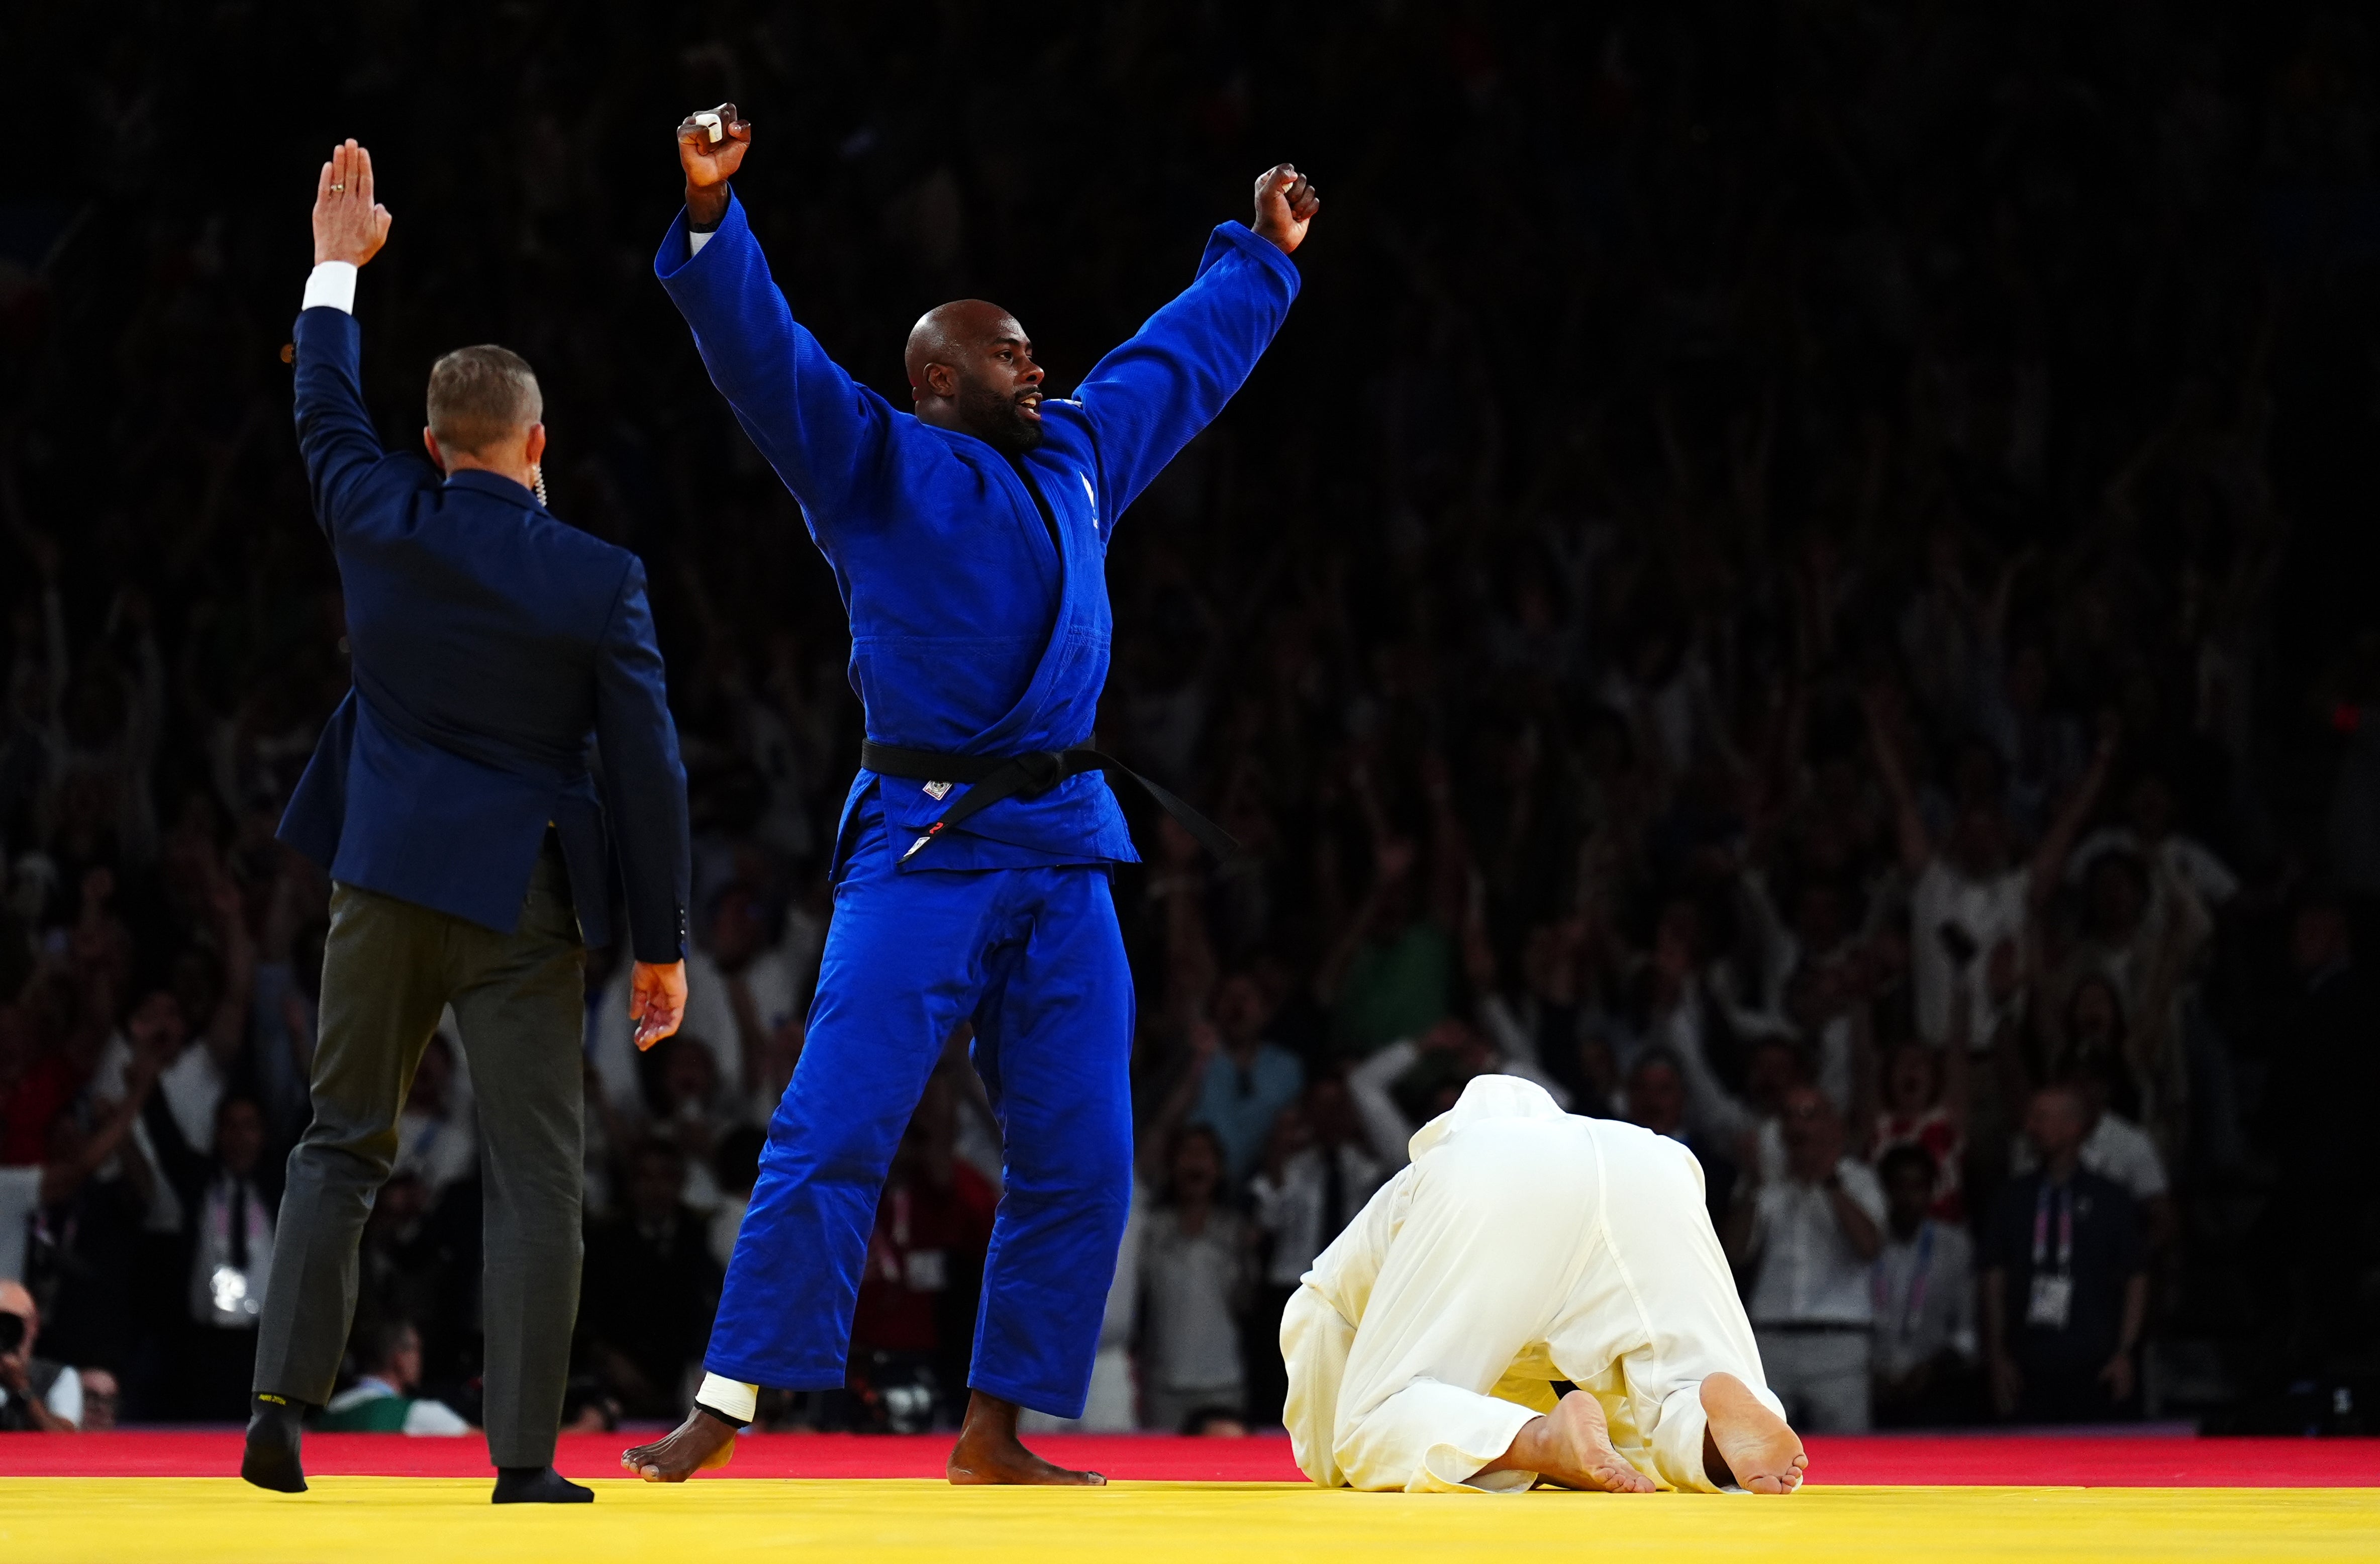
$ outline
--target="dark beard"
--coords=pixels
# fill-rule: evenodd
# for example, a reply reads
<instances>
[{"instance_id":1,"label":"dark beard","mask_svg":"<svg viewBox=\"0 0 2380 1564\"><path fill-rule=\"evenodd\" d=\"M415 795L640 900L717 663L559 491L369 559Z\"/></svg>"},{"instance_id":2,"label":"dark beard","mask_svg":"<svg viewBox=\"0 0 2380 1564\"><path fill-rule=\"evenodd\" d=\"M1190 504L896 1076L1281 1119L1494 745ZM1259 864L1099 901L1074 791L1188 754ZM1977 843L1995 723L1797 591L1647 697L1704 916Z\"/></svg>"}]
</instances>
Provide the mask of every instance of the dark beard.
<instances>
[{"instance_id":1,"label":"dark beard","mask_svg":"<svg viewBox=\"0 0 2380 1564\"><path fill-rule=\"evenodd\" d=\"M961 427L1010 457L1018 456L1038 447L1043 442L1044 430L1040 424L1026 418L1012 396L972 385L963 387L957 402Z\"/></svg>"}]
</instances>

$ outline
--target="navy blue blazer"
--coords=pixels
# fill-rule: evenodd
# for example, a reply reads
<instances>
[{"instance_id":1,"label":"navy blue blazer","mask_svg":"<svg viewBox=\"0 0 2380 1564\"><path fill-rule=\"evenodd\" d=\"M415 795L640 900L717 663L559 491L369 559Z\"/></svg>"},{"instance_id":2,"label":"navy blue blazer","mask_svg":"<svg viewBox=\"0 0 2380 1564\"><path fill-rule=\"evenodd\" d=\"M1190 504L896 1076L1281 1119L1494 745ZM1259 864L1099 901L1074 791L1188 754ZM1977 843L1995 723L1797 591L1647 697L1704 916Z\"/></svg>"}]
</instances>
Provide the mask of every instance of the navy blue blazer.
<instances>
[{"instance_id":1,"label":"navy blue blazer","mask_svg":"<svg viewBox=\"0 0 2380 1564\"><path fill-rule=\"evenodd\" d=\"M470 469L445 479L419 455L384 452L359 394L360 327L347 311L318 306L300 314L295 330L295 416L318 519L330 538L343 582L354 686L326 727L279 828L279 838L327 868L333 879L511 933L549 821L559 829L582 930L589 945L611 942L606 867L615 845L635 959L666 964L685 955L690 856L685 779L640 562L631 553L557 521L518 483Z\"/></svg>"}]
</instances>

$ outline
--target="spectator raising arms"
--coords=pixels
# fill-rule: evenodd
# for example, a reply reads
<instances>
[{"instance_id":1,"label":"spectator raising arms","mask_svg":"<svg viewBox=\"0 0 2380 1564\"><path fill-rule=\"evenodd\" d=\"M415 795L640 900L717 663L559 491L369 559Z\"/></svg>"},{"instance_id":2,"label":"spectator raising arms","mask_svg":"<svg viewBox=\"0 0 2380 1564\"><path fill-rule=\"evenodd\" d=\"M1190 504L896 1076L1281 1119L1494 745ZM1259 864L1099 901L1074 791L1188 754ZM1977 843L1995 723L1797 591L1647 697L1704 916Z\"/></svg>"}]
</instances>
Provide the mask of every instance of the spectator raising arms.
<instances>
[{"instance_id":1,"label":"spectator raising arms","mask_svg":"<svg viewBox=\"0 0 2380 1564\"><path fill-rule=\"evenodd\" d=\"M2005 998L1986 978L1985 961L2008 959L1995 953L2010 945L2022 955L2028 917L2055 891L2070 848L2106 784L2119 732L2114 718L2104 718L2091 765L2025 865L2011 866L2009 829L1992 764L1981 751L1971 752L1975 775L1962 772L1951 827L1939 838L1927 827L1893 731L1895 708L1882 693L1871 692L1866 707L1876 769L1893 805L1900 866L1910 879L1910 944L1917 1022L1922 1036L1937 1048L1949 1042L1956 990L1962 983L1976 998L1967 1031L1985 1047L2000 1026Z\"/></svg>"}]
</instances>

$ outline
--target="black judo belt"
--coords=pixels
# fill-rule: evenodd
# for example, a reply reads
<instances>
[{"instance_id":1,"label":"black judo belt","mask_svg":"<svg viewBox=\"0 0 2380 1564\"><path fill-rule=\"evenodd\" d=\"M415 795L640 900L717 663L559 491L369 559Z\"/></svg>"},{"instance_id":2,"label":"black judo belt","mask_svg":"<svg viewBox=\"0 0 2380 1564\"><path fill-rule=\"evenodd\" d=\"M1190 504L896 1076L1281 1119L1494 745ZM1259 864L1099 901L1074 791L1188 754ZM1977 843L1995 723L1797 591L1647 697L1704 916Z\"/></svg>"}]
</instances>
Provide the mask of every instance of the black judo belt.
<instances>
[{"instance_id":1,"label":"black judo belt","mask_svg":"<svg viewBox=\"0 0 2380 1564\"><path fill-rule=\"evenodd\" d=\"M1231 860L1243 851L1236 840L1174 794L1102 752L1086 746L1009 757L965 756L906 748L863 741L861 767L880 775L929 783L968 784L968 791L950 806L901 856L905 864L946 831L991 806L1012 797L1038 795L1070 777L1096 770L1133 783L1220 859Z\"/></svg>"}]
</instances>

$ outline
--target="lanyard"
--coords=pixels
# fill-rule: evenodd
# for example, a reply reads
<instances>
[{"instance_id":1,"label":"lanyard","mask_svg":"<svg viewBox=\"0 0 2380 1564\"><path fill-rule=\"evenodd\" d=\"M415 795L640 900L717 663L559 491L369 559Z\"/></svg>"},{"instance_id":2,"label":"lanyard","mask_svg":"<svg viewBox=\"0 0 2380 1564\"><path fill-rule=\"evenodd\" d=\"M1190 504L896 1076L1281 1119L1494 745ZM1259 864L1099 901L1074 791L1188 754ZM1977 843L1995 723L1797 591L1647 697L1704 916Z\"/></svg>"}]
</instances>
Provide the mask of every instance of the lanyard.
<instances>
[{"instance_id":1,"label":"lanyard","mask_svg":"<svg viewBox=\"0 0 2380 1564\"><path fill-rule=\"evenodd\" d=\"M2057 1256L2057 1269L2060 1272L2070 1272L2073 1245L2073 1201L2071 1190L2069 1186L2058 1188L2058 1243ZM2032 1249L2032 1264L2038 1270L2046 1257L2051 1187L2046 1177L2037 1193L2036 1210Z\"/></svg>"}]
</instances>

